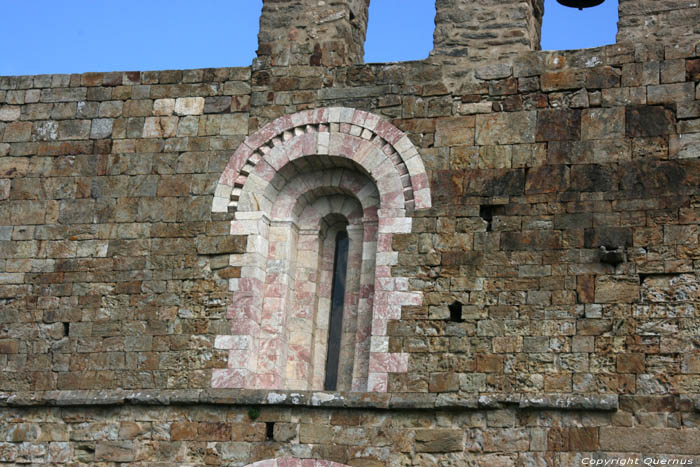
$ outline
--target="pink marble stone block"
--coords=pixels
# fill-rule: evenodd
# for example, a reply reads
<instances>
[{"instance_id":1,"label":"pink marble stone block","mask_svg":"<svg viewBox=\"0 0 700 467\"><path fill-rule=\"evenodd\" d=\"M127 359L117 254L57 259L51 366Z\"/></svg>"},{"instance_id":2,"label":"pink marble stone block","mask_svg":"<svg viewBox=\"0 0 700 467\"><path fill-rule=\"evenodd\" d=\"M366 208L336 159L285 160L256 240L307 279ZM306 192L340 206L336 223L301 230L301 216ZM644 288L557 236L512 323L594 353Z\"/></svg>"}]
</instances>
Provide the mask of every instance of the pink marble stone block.
<instances>
[{"instance_id":1,"label":"pink marble stone block","mask_svg":"<svg viewBox=\"0 0 700 467\"><path fill-rule=\"evenodd\" d=\"M370 356L369 367L370 373L380 373L384 372L389 373L400 373L408 371L408 354L392 353L371 353Z\"/></svg>"},{"instance_id":2,"label":"pink marble stone block","mask_svg":"<svg viewBox=\"0 0 700 467\"><path fill-rule=\"evenodd\" d=\"M388 386L388 373L374 373L370 372L368 379L368 392L387 392Z\"/></svg>"},{"instance_id":3,"label":"pink marble stone block","mask_svg":"<svg viewBox=\"0 0 700 467\"><path fill-rule=\"evenodd\" d=\"M212 372L212 388L246 388L250 387L251 377L249 370L239 369L214 369Z\"/></svg>"}]
</instances>

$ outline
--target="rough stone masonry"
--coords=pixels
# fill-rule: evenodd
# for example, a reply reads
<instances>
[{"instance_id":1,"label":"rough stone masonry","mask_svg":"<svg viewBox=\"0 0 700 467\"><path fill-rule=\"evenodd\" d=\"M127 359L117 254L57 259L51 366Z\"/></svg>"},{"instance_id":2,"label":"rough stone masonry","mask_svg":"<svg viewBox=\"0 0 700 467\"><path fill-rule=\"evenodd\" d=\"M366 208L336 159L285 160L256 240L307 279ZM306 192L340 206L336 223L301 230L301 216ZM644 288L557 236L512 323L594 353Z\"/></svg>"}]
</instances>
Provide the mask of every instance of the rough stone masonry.
<instances>
[{"instance_id":1,"label":"rough stone masonry","mask_svg":"<svg viewBox=\"0 0 700 467\"><path fill-rule=\"evenodd\" d=\"M578 466L598 460L637 459L672 465L700 464L700 7L695 0L620 0L619 43L592 50L545 52L538 50L544 0L437 0L435 48L427 60L386 64L362 64L369 0L265 0L256 61L244 68L0 77L0 463L44 465L415 466ZM334 234L346 228L351 239L337 391L323 391Z\"/></svg>"}]
</instances>

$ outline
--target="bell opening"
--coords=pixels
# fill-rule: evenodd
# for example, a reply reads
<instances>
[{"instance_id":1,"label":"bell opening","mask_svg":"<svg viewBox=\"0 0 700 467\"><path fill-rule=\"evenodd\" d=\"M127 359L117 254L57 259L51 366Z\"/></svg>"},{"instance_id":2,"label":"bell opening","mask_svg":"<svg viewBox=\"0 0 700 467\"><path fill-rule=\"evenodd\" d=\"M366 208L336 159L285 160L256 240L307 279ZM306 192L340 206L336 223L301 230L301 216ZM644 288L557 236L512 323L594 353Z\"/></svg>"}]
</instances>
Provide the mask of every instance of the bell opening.
<instances>
[{"instance_id":1,"label":"bell opening","mask_svg":"<svg viewBox=\"0 0 700 467\"><path fill-rule=\"evenodd\" d=\"M557 2L564 6L568 7L575 8L581 11L585 8L589 8L597 6L603 3L606 0L557 0Z\"/></svg>"}]
</instances>

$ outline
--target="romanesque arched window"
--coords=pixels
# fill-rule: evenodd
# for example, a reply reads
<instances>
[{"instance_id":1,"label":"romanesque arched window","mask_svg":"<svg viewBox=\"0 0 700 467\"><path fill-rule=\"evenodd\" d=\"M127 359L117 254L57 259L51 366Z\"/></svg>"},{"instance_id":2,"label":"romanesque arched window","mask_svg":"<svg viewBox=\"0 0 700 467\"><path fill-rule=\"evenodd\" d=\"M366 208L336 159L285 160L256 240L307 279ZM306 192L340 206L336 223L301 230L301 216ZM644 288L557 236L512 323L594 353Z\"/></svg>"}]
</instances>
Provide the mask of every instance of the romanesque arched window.
<instances>
[{"instance_id":1,"label":"romanesque arched window","mask_svg":"<svg viewBox=\"0 0 700 467\"><path fill-rule=\"evenodd\" d=\"M232 322L231 335L217 337L215 347L229 350L228 368L214 370L212 385L219 388L255 388L303 390L386 391L388 373L407 371L408 355L388 352L387 321L400 318L401 306L421 304L421 293L408 291L408 280L391 276L391 266L396 264L397 255L390 246L393 233L410 232L412 210L430 207L428 180L421 158L407 136L391 124L367 112L345 108L325 108L281 117L249 137L237 150L218 182L213 211L236 211L230 233L248 237L246 254L231 256L231 264L241 266L241 279L231 279L230 288L234 294L228 315ZM345 269L338 267L339 261L345 261Z\"/></svg>"}]
</instances>

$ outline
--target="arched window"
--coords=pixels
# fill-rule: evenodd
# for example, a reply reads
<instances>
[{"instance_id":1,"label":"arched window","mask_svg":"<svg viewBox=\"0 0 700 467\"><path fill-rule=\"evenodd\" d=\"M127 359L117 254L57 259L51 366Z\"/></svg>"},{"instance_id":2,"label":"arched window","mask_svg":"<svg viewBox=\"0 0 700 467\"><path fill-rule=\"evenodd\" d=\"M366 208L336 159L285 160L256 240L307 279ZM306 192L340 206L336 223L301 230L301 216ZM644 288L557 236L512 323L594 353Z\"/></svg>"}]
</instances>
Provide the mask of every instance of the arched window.
<instances>
[{"instance_id":1,"label":"arched window","mask_svg":"<svg viewBox=\"0 0 700 467\"><path fill-rule=\"evenodd\" d=\"M358 391L385 391L389 372L406 372L408 355L388 353L387 321L400 318L401 305L421 304L421 293L409 292L407 279L391 277L391 268L397 257L390 247L393 233L410 231L411 219L408 215L415 209L431 206L426 174L420 156L406 136L395 127L373 115L352 109L333 108L309 111L280 118L254 134L237 150L218 183L213 211L235 210L231 234L248 235L247 253L231 257L231 264L242 266L241 279L231 279L230 288L235 293L228 314L232 322L232 335L216 337L215 347L229 350L228 369L213 370L213 387Z\"/></svg>"}]
</instances>

